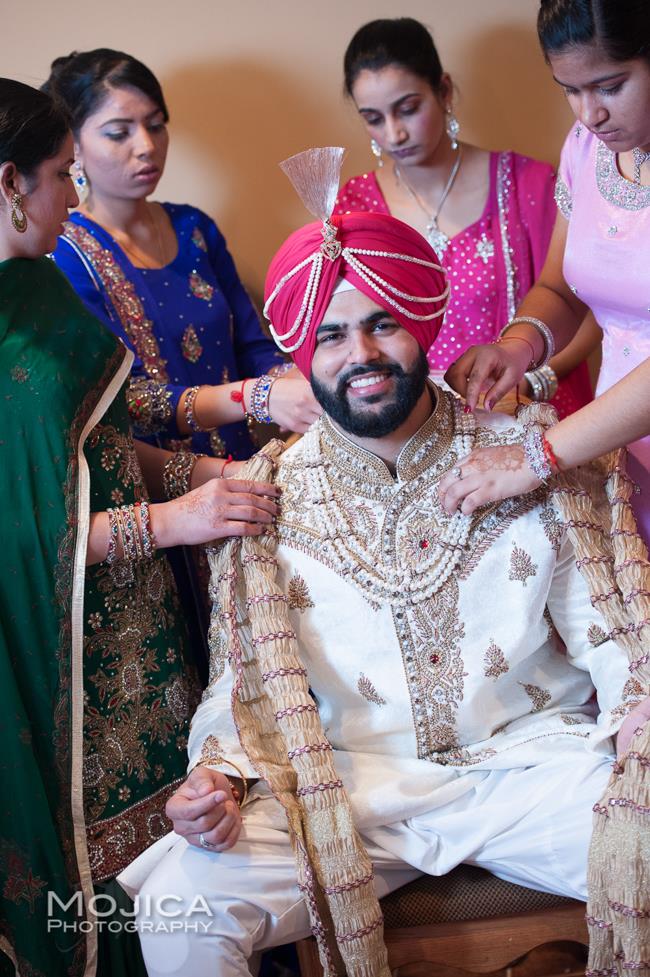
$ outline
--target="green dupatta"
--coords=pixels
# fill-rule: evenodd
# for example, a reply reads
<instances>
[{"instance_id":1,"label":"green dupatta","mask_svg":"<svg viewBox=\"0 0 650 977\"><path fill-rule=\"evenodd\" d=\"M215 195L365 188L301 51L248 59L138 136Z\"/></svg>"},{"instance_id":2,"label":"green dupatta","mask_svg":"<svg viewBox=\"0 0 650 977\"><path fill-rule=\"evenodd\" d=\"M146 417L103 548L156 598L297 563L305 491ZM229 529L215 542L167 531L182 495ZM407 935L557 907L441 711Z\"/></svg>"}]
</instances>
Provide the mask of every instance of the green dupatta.
<instances>
[{"instance_id":1,"label":"green dupatta","mask_svg":"<svg viewBox=\"0 0 650 977\"><path fill-rule=\"evenodd\" d=\"M98 932L92 927L81 928L77 903L66 912L59 907L81 891L84 906L93 895L93 881L110 878L168 827L163 805L185 768L184 744L196 693L184 661L184 635L178 624L178 608L166 560L161 556L137 572L133 583L117 587L103 564L86 571L85 558L90 512L143 497L144 489L130 438L123 389L133 356L89 314L54 263L46 259L13 259L0 264L0 510L2 514L0 592L0 947L24 977L92 977L96 969ZM59 900L48 918L48 892Z\"/></svg>"}]
</instances>

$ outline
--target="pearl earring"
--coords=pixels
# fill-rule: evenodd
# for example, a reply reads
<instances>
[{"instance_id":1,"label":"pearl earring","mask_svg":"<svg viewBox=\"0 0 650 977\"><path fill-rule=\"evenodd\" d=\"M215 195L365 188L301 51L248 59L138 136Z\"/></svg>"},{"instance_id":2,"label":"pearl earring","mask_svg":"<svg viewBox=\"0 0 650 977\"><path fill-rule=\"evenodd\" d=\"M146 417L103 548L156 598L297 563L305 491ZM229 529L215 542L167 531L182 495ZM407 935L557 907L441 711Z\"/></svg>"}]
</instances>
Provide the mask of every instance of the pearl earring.
<instances>
[{"instance_id":1,"label":"pearl earring","mask_svg":"<svg viewBox=\"0 0 650 977\"><path fill-rule=\"evenodd\" d=\"M450 140L452 148L455 152L458 148L458 137L460 130L460 125L450 106L446 111L447 118L446 123L446 132Z\"/></svg>"},{"instance_id":2,"label":"pearl earring","mask_svg":"<svg viewBox=\"0 0 650 977\"><path fill-rule=\"evenodd\" d=\"M382 151L381 147L374 138L371 141L371 150L373 154L377 160L379 168L383 166L383 162Z\"/></svg>"}]
</instances>

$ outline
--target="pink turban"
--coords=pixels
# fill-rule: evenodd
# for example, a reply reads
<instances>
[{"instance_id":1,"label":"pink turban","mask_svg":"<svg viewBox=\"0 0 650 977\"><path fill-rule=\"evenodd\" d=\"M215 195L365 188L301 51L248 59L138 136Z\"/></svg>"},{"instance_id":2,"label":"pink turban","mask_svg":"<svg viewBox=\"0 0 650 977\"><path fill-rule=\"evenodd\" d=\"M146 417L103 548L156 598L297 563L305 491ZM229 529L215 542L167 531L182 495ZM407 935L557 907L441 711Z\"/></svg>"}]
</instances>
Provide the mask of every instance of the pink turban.
<instances>
[{"instance_id":1,"label":"pink turban","mask_svg":"<svg viewBox=\"0 0 650 977\"><path fill-rule=\"evenodd\" d=\"M333 216L327 223L317 222L309 224L295 232L285 241L272 260L266 279L264 312L277 345L291 356L303 374L309 378L316 341L316 332L323 319L338 281L342 278L387 310L417 341L426 353L439 333L449 293L446 276L433 250L424 237L408 225L388 215L364 212Z\"/></svg>"}]
</instances>

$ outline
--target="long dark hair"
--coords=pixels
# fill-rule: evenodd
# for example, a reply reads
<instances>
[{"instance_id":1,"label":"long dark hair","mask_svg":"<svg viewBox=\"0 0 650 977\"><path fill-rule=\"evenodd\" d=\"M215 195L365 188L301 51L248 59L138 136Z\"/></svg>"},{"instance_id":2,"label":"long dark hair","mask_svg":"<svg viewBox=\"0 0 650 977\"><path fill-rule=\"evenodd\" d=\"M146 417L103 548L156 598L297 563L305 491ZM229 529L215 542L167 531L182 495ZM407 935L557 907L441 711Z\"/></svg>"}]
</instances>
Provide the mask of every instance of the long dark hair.
<instances>
[{"instance_id":1,"label":"long dark hair","mask_svg":"<svg viewBox=\"0 0 650 977\"><path fill-rule=\"evenodd\" d=\"M650 0L541 0L538 18L538 35L545 55L553 54L574 46L597 43L612 61L624 61L642 58L650 61Z\"/></svg>"},{"instance_id":2,"label":"long dark hair","mask_svg":"<svg viewBox=\"0 0 650 977\"><path fill-rule=\"evenodd\" d=\"M436 94L439 90L443 72L441 62L431 35L425 26L415 19L405 17L393 19L377 19L362 26L355 34L349 44L344 56L344 85L346 93L351 96L354 82L362 70L376 71L391 65L399 65L428 82Z\"/></svg>"},{"instance_id":3,"label":"long dark hair","mask_svg":"<svg viewBox=\"0 0 650 977\"><path fill-rule=\"evenodd\" d=\"M144 93L162 112L165 122L170 119L160 84L151 70L138 60L126 53L104 48L84 52L73 52L67 56L57 58L52 64L50 76L42 88L62 101L67 107L71 117L73 132L77 135L86 119L97 110L110 88L132 87Z\"/></svg>"},{"instance_id":4,"label":"long dark hair","mask_svg":"<svg viewBox=\"0 0 650 977\"><path fill-rule=\"evenodd\" d=\"M70 122L66 110L49 95L20 82L0 77L0 163L13 162L20 173L27 177L31 176L41 163L57 154L70 130Z\"/></svg>"}]
</instances>

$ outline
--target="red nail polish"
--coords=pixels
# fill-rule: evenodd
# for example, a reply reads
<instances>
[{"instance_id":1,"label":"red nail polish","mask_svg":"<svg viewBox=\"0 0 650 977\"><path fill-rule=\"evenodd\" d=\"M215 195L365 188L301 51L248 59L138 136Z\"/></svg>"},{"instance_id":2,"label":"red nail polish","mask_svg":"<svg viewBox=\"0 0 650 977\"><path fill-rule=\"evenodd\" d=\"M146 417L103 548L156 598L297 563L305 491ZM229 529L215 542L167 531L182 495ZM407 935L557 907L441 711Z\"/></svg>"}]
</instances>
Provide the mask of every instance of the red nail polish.
<instances>
[{"instance_id":1,"label":"red nail polish","mask_svg":"<svg viewBox=\"0 0 650 977\"><path fill-rule=\"evenodd\" d=\"M472 409L468 406L470 405L465 404L463 410L464 413L466 414L470 414L472 413Z\"/></svg>"}]
</instances>

